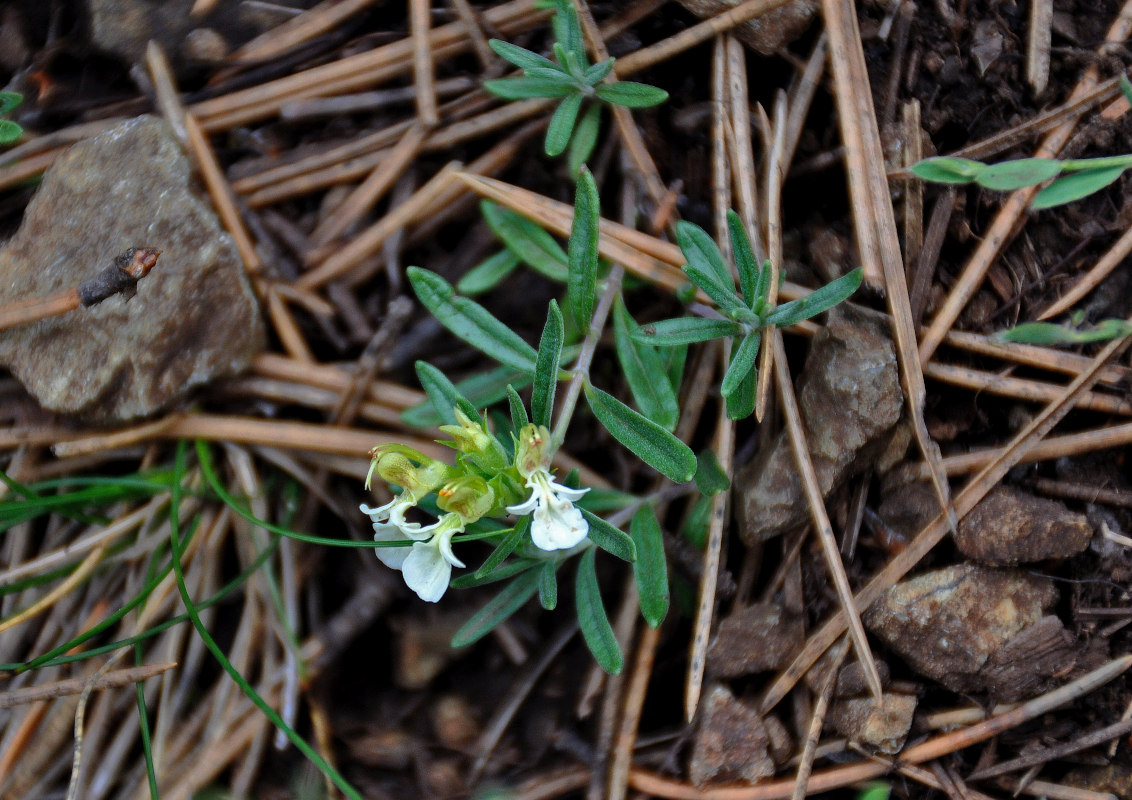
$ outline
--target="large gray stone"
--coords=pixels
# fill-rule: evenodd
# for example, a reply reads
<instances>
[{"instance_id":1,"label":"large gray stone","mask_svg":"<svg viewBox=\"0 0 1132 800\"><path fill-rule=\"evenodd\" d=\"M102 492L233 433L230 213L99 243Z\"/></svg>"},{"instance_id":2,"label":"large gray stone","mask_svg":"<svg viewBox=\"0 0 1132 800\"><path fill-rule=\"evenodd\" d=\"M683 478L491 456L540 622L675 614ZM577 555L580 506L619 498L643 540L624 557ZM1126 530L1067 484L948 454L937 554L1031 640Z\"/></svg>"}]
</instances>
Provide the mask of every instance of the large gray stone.
<instances>
[{"instance_id":1,"label":"large gray stone","mask_svg":"<svg viewBox=\"0 0 1132 800\"><path fill-rule=\"evenodd\" d=\"M127 302L120 294L94 306L0 333L0 360L45 408L105 424L145 417L182 399L193 387L243 371L265 340L259 309L234 246L207 201L193 189L189 162L164 120L146 116L125 122L92 139L76 144L50 168L28 207L20 230L0 251L0 304L42 296L88 279L130 246L153 246L163 251L152 273L138 283L136 296Z\"/></svg>"},{"instance_id":2,"label":"large gray stone","mask_svg":"<svg viewBox=\"0 0 1132 800\"><path fill-rule=\"evenodd\" d=\"M1060 621L1047 615L1058 595L1051 580L1014 569L999 569L969 564L961 564L931 571L898 583L884 593L867 611L863 618L867 628L918 672L957 692L989 691L998 699L1014 698L1066 666ZM1004 664L1014 662L1021 672L1004 670ZM1036 658L1037 651L1050 652L1050 658Z\"/></svg>"},{"instance_id":3,"label":"large gray stone","mask_svg":"<svg viewBox=\"0 0 1132 800\"><path fill-rule=\"evenodd\" d=\"M816 336L796 389L810 457L823 496L876 459L884 450L902 414L903 402L895 351L885 324L874 315L847 305L832 312L827 326ZM739 471L735 484L741 516L740 535L748 545L771 538L810 519L788 433L783 430L763 457Z\"/></svg>"}]
</instances>

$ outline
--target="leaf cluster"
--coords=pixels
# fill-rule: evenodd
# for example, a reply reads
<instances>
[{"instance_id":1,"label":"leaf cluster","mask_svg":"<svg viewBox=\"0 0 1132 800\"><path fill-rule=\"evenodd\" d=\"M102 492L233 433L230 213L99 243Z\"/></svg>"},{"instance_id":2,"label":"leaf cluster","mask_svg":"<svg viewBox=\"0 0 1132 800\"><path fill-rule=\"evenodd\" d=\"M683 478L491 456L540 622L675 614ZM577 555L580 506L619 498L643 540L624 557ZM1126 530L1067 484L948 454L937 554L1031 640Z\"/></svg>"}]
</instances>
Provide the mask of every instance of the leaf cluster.
<instances>
[{"instance_id":1,"label":"leaf cluster","mask_svg":"<svg viewBox=\"0 0 1132 800\"><path fill-rule=\"evenodd\" d=\"M704 230L695 224L683 221L677 223L677 241L687 261L683 269L693 284L713 301L721 314L721 318L680 317L638 326L629 335L636 342L664 347L675 347L727 337L734 339L736 343L721 385L721 392L726 399L729 417L742 419L754 411L754 390L757 374L755 364L765 329L792 325L821 313L847 299L860 285L863 271L858 268L802 298L779 305L770 302L772 269L769 260L758 265L741 220L735 212L728 211L729 235L739 280L739 291L718 246Z\"/></svg>"},{"instance_id":2,"label":"leaf cluster","mask_svg":"<svg viewBox=\"0 0 1132 800\"><path fill-rule=\"evenodd\" d=\"M652 107L663 102L669 97L662 89L639 83L607 80L613 69L615 59L610 58L593 65L589 62L577 13L570 0L555 0L553 59L501 40L493 39L488 42L497 55L523 71L524 76L486 81L483 88L506 100L539 98L556 99L560 101L549 123L544 144L546 155L559 156L574 139L570 160L573 174L587 160L596 140L600 114L600 104L593 105L582 115L582 105L591 100L632 108Z\"/></svg>"},{"instance_id":3,"label":"leaf cluster","mask_svg":"<svg viewBox=\"0 0 1132 800\"><path fill-rule=\"evenodd\" d=\"M1052 181L1035 194L1030 207L1040 210L1061 205L1087 197L1116 181L1132 163L1132 155L1112 158L1062 160L1047 158L1026 158L992 164L956 157L934 157L923 160L909 168L913 175L929 182L954 185L974 183L987 189L998 191L1012 191Z\"/></svg>"},{"instance_id":4,"label":"leaf cluster","mask_svg":"<svg viewBox=\"0 0 1132 800\"><path fill-rule=\"evenodd\" d=\"M22 126L12 120L0 119L0 145L10 144L18 140L23 132ZM23 99L21 94L8 91L0 91L0 116L7 114L19 106Z\"/></svg>"}]
</instances>

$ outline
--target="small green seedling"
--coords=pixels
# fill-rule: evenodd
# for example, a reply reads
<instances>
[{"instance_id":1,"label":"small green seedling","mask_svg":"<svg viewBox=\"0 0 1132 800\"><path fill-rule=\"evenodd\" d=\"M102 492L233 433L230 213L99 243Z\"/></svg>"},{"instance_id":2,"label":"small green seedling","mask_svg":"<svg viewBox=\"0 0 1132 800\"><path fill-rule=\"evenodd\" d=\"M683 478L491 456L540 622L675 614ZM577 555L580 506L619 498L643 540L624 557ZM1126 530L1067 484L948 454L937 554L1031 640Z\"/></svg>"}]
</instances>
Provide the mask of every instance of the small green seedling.
<instances>
[{"instance_id":1,"label":"small green seedling","mask_svg":"<svg viewBox=\"0 0 1132 800\"><path fill-rule=\"evenodd\" d=\"M769 327L786 327L817 315L842 302L855 292L862 280L862 269L858 268L803 298L772 307L769 303L771 269L769 260L758 266L739 215L728 211L729 232L742 294L736 291L734 282L718 246L702 228L686 221L677 223L677 240L687 261L683 269L693 284L714 301L723 318L712 319L688 316L642 325L630 334L637 341L658 346L679 346L726 337L734 338L736 343L720 391L727 400L729 416L733 419L745 418L754 411L754 389L757 376L755 365L764 330Z\"/></svg>"},{"instance_id":2,"label":"small green seedling","mask_svg":"<svg viewBox=\"0 0 1132 800\"><path fill-rule=\"evenodd\" d=\"M0 145L6 145L16 142L23 133L23 128L16 122L6 119L0 119ZM6 115L16 108L24 98L18 93L7 91L0 91L0 116Z\"/></svg>"},{"instance_id":3,"label":"small green seedling","mask_svg":"<svg viewBox=\"0 0 1132 800\"><path fill-rule=\"evenodd\" d=\"M1068 325L1064 325L1042 322L1028 322L995 334L994 337L1000 341L1047 346L1070 346L1111 340L1124 337L1132 334L1132 324L1125 320L1115 319L1107 319L1087 327L1083 325L1084 317L1083 312L1074 312Z\"/></svg>"},{"instance_id":4,"label":"small green seedling","mask_svg":"<svg viewBox=\"0 0 1132 800\"><path fill-rule=\"evenodd\" d=\"M579 118L583 104L591 100L632 108L651 107L664 102L669 95L664 90L640 83L616 81L606 82L614 66L613 57L591 66L586 55L583 36L577 13L570 0L557 0L553 26L555 41L553 48L554 60L507 42L493 39L488 43L500 57L524 71L524 76L488 81L483 85L489 92L508 100L539 98L561 99L548 125L544 146L547 156L559 156L571 145L570 161L572 173L576 174L580 165L586 161L596 141L600 114L600 104L594 104Z\"/></svg>"},{"instance_id":5,"label":"small green seedling","mask_svg":"<svg viewBox=\"0 0 1132 800\"><path fill-rule=\"evenodd\" d=\"M959 157L935 157L922 160L910 168L912 174L925 181L951 185L974 183L993 191L1012 191L1052 181L1036 193L1031 203L1032 209L1046 209L1082 199L1115 182L1132 164L1132 154L1118 156L1088 159L1076 159L1028 158L991 164ZM1125 76L1121 76L1120 85L1125 96L1132 104L1132 85Z\"/></svg>"}]
</instances>

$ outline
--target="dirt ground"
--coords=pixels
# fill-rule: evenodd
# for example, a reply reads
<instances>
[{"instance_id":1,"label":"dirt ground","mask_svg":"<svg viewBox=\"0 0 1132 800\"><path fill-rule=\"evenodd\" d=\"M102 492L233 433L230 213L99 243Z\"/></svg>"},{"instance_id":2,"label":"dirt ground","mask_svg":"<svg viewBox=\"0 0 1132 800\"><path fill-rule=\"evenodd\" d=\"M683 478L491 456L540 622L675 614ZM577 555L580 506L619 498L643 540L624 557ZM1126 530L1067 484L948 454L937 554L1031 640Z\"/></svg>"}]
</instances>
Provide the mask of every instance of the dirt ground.
<instances>
[{"instance_id":1,"label":"dirt ground","mask_svg":"<svg viewBox=\"0 0 1132 800\"><path fill-rule=\"evenodd\" d=\"M144 798L150 761L160 797L320 798L345 795L253 705L199 632L363 798L863 797L879 781L895 798L1132 797L1130 645L1132 558L1128 355L1100 343L1068 348L1003 345L990 334L1040 317L1102 265L1096 287L1073 304L1083 324L1128 316L1130 211L1127 177L1070 206L1031 212L1027 195L919 183L905 169L921 157L954 154L989 162L1033 156L1084 158L1132 153L1132 115L1115 79L1127 71L1132 7L1109 1L800 0L735 28L720 1L584 3L619 69L670 94L666 104L633 112L623 129L606 112L591 161L605 216L644 233L602 235L624 249L625 302L638 323L682 314L672 223L682 218L713 232L727 206L753 221L791 286L815 288L862 264L867 278L851 310L786 333L785 346L830 527L884 689L879 706L845 630L844 612L785 431L798 416L773 396L763 421L721 422L717 349L693 346L685 364L679 433L696 452L719 448L732 485L712 530L694 489L676 491L580 411L562 449L586 481L657 500L671 579L672 609L655 632L639 618L631 572L610 559L598 564L605 605L626 660L621 676L603 675L576 630L572 579L553 613L533 600L477 644L454 651L450 638L499 586L449 591L437 605L422 602L369 551L288 541L254 564L273 537L226 506L217 485L262 520L316 536L368 541L371 526L357 504L386 498L363 490L370 446L393 439L432 448L436 430L410 426L400 414L424 401L413 363L423 359L460 381L496 366L448 332L416 302L404 268L420 264L453 282L500 249L470 185L449 175L450 165L503 182L517 211L573 202L574 183L564 163L541 152L550 107L504 103L479 88L509 68L484 45L492 36L550 54L549 14L527 3L75 0L0 7L0 85L25 97L10 117L26 129L19 144L0 152L0 310L63 287L66 254L101 266L136 241L104 242L103 229L161 206L163 185L100 218L87 206L28 207L56 170L76 169L61 198L96 179L62 161L67 148L145 113L167 118L193 166L190 191L234 239L224 247L244 286L200 299L187 278L161 310L131 314L120 346L167 366L219 329L231 296L244 291L258 313L213 348L248 335L247 358L211 361L143 413L124 412L112 387L143 380L133 366L94 370L50 402L36 388L76 369L48 346L70 322L0 332L0 461L6 488L0 501L0 798ZM174 577L142 591L170 549L168 490L29 509L29 502L91 485L43 480L120 478L175 468L179 440L189 472L180 527L195 532L182 583L200 602L240 575L248 580L191 619L123 644L186 611ZM534 345L560 285L523 266L477 300ZM598 342L592 382L628 400L610 328ZM79 698L84 686L132 666L170 663L135 689L136 675ZM146 601L85 642L74 639L140 594ZM957 515L952 534L930 481L934 462ZM77 655L114 643L91 657L24 668L55 648ZM111 162L98 173L109 188L137 171ZM429 27L414 44L412 7L426 7ZM145 304L161 260L130 303ZM440 106L436 124L424 123L432 93ZM916 438L917 415L938 456Z\"/></svg>"}]
</instances>

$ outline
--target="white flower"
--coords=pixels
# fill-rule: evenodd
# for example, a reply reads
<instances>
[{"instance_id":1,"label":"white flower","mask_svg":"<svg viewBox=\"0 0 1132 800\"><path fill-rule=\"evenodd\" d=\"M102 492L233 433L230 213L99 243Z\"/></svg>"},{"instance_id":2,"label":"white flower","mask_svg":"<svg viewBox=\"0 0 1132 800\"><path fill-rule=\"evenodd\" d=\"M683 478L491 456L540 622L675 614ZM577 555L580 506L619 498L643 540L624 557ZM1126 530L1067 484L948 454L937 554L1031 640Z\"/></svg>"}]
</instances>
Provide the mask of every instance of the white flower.
<instances>
[{"instance_id":1,"label":"white flower","mask_svg":"<svg viewBox=\"0 0 1132 800\"><path fill-rule=\"evenodd\" d=\"M449 584L452 566L463 568L465 565L453 554L451 540L454 535L464 530L464 519L455 513L447 513L435 524L423 527L414 523L415 528L408 531L394 523L374 523L374 541L412 541L412 546L392 546L375 548L378 559L391 568L400 570L407 585L424 601L435 602L442 597ZM362 510L370 514L366 507L362 505Z\"/></svg>"},{"instance_id":2,"label":"white flower","mask_svg":"<svg viewBox=\"0 0 1132 800\"><path fill-rule=\"evenodd\" d=\"M554 482L550 473L545 467L538 467L531 472L524 485L532 490L530 497L522 503L507 507L508 513L519 515L532 514L531 535L533 543L542 550L550 551L571 548L583 540L588 533L588 524L573 502L581 498L589 489L573 489Z\"/></svg>"},{"instance_id":3,"label":"white flower","mask_svg":"<svg viewBox=\"0 0 1132 800\"><path fill-rule=\"evenodd\" d=\"M408 510L415 506L416 500L410 492L403 491L387 504L376 508L372 508L364 504L360 505L360 510L371 518L376 535L380 526L394 526L403 532L410 538L418 538L412 534L421 531L421 524L406 521L405 515Z\"/></svg>"}]
</instances>

